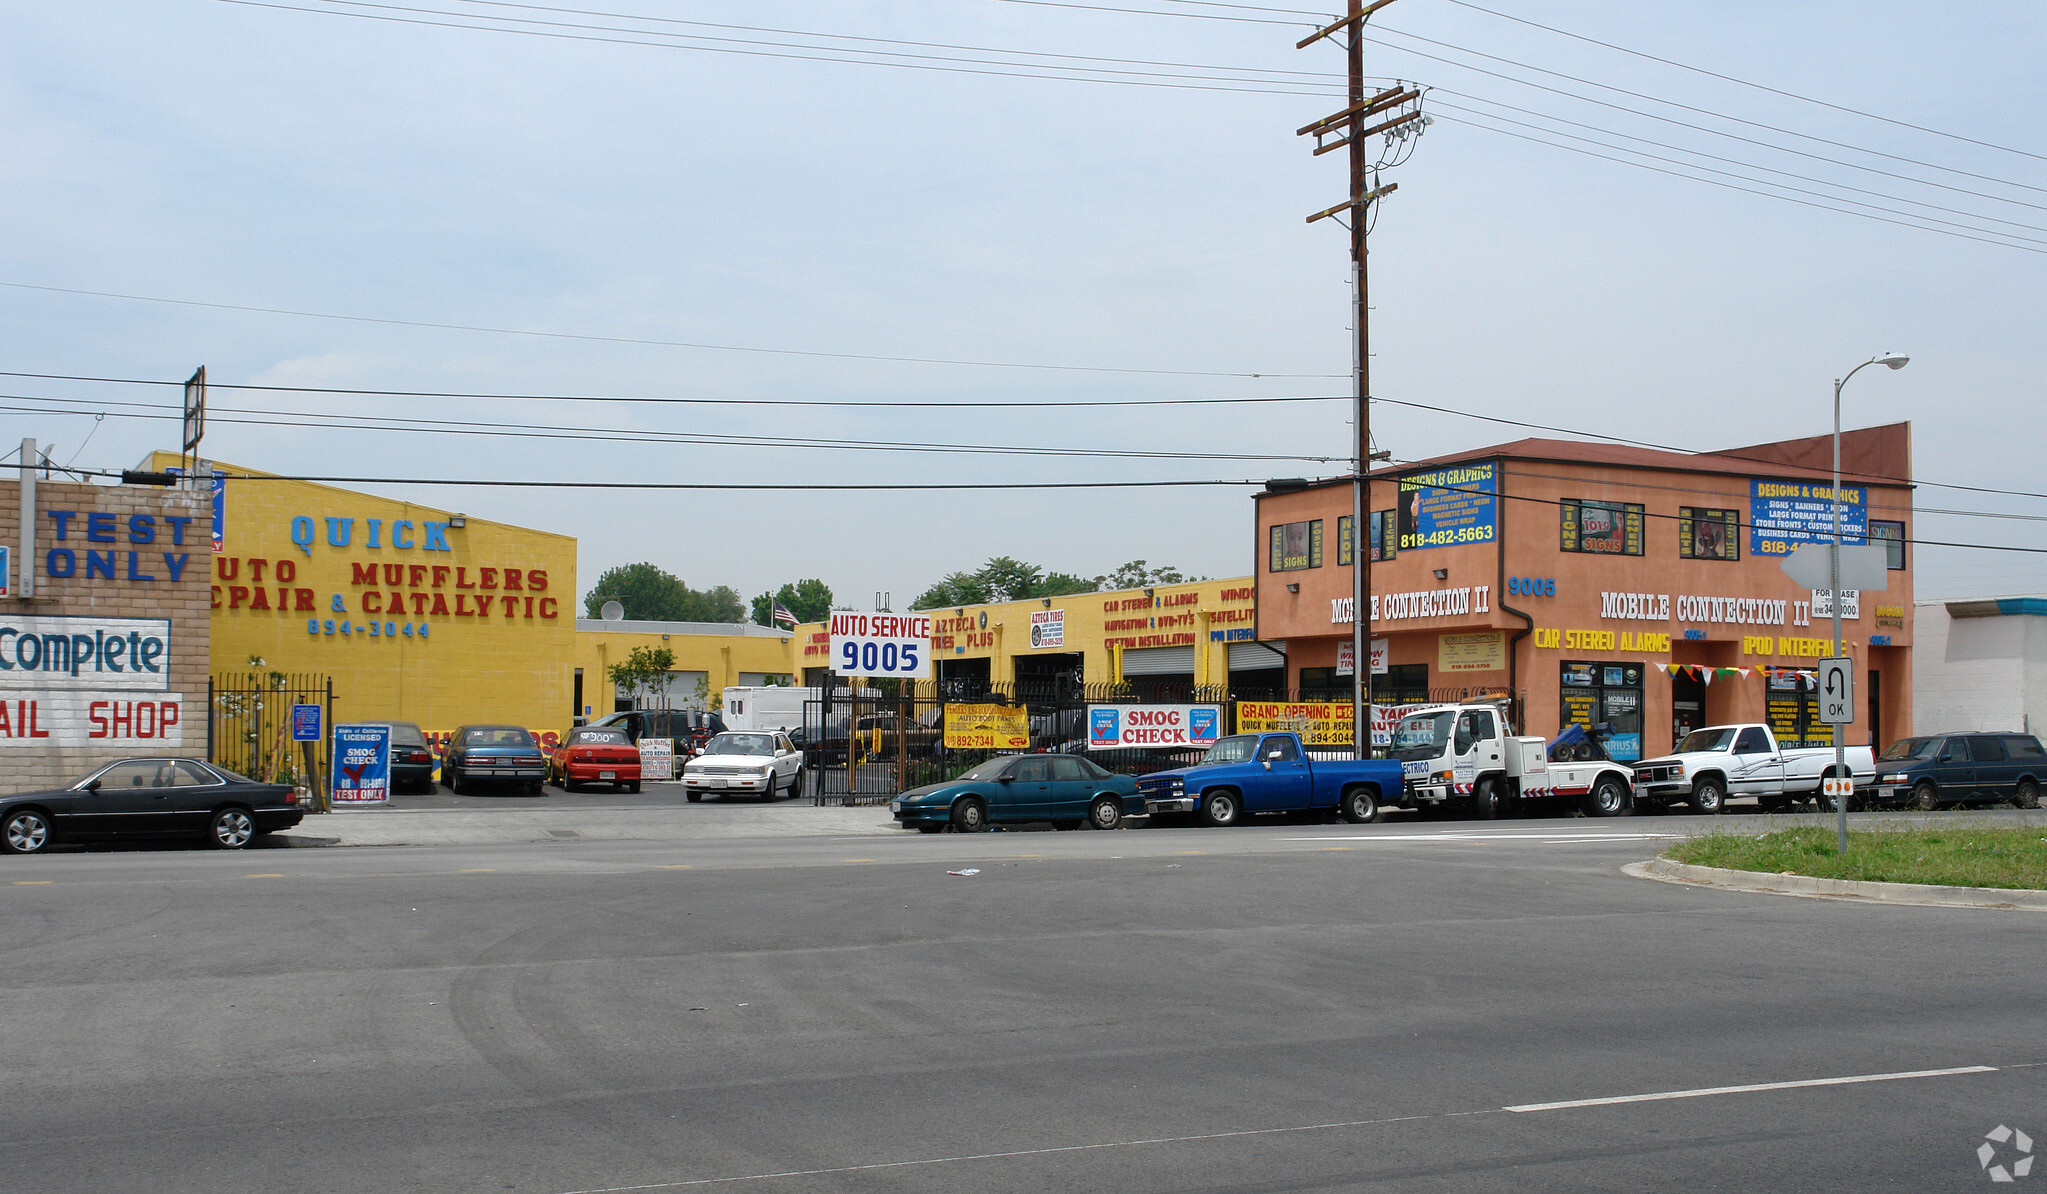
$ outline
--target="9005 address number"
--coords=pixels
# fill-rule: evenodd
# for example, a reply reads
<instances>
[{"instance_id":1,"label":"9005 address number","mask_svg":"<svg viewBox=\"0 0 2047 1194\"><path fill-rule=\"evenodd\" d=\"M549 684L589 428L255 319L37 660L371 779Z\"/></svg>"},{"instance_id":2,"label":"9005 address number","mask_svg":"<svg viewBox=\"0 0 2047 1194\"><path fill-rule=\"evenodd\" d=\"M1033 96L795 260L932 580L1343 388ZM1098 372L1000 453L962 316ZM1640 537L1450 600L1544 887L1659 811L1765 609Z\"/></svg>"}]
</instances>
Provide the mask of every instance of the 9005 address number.
<instances>
[{"instance_id":1,"label":"9005 address number","mask_svg":"<svg viewBox=\"0 0 2047 1194\"><path fill-rule=\"evenodd\" d=\"M841 674L882 675L915 673L921 670L922 655L919 644L847 639L839 643L837 655L837 669Z\"/></svg>"}]
</instances>

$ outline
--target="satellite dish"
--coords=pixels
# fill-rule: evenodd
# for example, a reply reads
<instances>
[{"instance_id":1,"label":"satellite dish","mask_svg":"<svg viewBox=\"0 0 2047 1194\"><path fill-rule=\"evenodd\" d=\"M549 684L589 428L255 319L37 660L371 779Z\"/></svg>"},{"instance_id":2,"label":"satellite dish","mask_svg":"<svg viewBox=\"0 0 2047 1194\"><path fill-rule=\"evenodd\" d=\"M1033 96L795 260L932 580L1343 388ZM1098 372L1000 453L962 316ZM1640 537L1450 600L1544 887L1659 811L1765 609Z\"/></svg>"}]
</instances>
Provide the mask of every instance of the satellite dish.
<instances>
[{"instance_id":1,"label":"satellite dish","mask_svg":"<svg viewBox=\"0 0 2047 1194\"><path fill-rule=\"evenodd\" d=\"M622 621L624 617L624 607L618 600L609 600L604 603L600 611L601 620L612 622Z\"/></svg>"}]
</instances>

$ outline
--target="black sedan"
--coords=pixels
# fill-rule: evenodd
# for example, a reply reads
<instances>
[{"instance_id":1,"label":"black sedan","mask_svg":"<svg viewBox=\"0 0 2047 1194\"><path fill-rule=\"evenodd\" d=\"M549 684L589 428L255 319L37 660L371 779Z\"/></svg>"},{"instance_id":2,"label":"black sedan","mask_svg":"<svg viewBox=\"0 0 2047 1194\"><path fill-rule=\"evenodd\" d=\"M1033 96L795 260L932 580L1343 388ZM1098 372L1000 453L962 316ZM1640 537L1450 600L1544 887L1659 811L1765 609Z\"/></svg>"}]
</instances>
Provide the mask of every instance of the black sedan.
<instances>
[{"instance_id":1,"label":"black sedan","mask_svg":"<svg viewBox=\"0 0 2047 1194\"><path fill-rule=\"evenodd\" d=\"M198 837L218 849L242 849L254 836L298 825L304 815L292 785L257 782L211 764L191 759L149 757L125 759L100 767L67 788L0 796L0 848L10 853L36 853L61 840L134 840L181 836Z\"/></svg>"}]
</instances>

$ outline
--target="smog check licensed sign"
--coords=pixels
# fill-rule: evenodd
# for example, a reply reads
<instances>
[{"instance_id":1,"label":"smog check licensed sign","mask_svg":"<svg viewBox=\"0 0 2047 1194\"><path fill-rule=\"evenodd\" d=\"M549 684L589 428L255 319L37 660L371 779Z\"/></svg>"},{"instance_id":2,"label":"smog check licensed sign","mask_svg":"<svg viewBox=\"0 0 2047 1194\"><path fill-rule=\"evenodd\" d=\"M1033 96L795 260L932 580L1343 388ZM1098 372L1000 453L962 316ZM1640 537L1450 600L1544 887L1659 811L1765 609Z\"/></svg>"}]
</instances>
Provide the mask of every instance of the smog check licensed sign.
<instances>
[{"instance_id":1,"label":"smog check licensed sign","mask_svg":"<svg viewBox=\"0 0 2047 1194\"><path fill-rule=\"evenodd\" d=\"M1089 750L1142 748L1203 749L1214 745L1221 733L1221 708L1214 705L1089 705L1088 710Z\"/></svg>"},{"instance_id":2,"label":"smog check licensed sign","mask_svg":"<svg viewBox=\"0 0 2047 1194\"><path fill-rule=\"evenodd\" d=\"M331 802L336 805L358 805L387 803L389 795L391 727L387 724L336 724L334 730Z\"/></svg>"}]
</instances>

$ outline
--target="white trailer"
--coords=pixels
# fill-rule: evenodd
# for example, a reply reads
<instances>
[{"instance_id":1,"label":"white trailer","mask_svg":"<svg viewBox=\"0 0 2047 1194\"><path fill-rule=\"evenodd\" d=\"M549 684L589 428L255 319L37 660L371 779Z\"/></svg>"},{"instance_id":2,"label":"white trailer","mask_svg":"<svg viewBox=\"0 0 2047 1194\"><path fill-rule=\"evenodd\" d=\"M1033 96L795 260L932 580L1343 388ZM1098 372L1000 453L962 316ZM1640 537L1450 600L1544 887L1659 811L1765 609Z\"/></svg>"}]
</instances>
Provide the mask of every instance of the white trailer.
<instances>
[{"instance_id":1,"label":"white trailer","mask_svg":"<svg viewBox=\"0 0 2047 1194\"><path fill-rule=\"evenodd\" d=\"M791 731L804 725L805 704L823 700L822 690L813 687L769 686L733 686L724 688L721 695L721 715L729 731Z\"/></svg>"}]
</instances>

